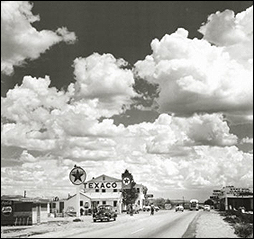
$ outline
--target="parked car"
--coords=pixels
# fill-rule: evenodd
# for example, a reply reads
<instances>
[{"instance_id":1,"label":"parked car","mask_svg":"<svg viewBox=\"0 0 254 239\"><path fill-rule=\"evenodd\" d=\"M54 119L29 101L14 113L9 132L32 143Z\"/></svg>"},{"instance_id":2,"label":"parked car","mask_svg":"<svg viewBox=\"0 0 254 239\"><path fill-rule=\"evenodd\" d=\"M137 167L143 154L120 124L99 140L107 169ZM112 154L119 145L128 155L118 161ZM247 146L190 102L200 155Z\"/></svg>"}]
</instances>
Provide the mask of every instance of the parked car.
<instances>
[{"instance_id":1,"label":"parked car","mask_svg":"<svg viewBox=\"0 0 254 239\"><path fill-rule=\"evenodd\" d=\"M98 211L93 213L93 221L96 222L98 220L102 221L104 220L109 221L113 219L115 222L117 215L117 214L111 205L101 205L99 206L98 206L97 210Z\"/></svg>"},{"instance_id":2,"label":"parked car","mask_svg":"<svg viewBox=\"0 0 254 239\"><path fill-rule=\"evenodd\" d=\"M177 205L175 208L175 212L180 211L184 212L182 211L184 211L184 207L181 205Z\"/></svg>"},{"instance_id":3,"label":"parked car","mask_svg":"<svg viewBox=\"0 0 254 239\"><path fill-rule=\"evenodd\" d=\"M143 206L143 211L150 211L151 210L151 206Z\"/></svg>"},{"instance_id":4,"label":"parked car","mask_svg":"<svg viewBox=\"0 0 254 239\"><path fill-rule=\"evenodd\" d=\"M203 210L206 211L210 211L211 209L210 205L204 205Z\"/></svg>"}]
</instances>

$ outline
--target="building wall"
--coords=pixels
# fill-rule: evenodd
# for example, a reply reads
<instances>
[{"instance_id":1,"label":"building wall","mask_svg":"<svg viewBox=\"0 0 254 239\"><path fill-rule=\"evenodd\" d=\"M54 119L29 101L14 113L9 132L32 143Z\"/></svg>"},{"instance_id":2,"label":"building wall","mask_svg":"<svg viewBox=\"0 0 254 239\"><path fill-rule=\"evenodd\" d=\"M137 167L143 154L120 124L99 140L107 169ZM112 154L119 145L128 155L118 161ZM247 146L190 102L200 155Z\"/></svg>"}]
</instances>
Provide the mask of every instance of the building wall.
<instances>
[{"instance_id":1,"label":"building wall","mask_svg":"<svg viewBox=\"0 0 254 239\"><path fill-rule=\"evenodd\" d=\"M119 179L114 178L103 174L103 175L100 176L92 179L84 183L84 187L83 191L90 199L91 197L91 209L93 209L98 206L104 204L110 205L114 207L114 209L119 213L123 212L122 211L122 202L121 198L122 196L121 192L122 186L122 181Z\"/></svg>"},{"instance_id":2,"label":"building wall","mask_svg":"<svg viewBox=\"0 0 254 239\"><path fill-rule=\"evenodd\" d=\"M34 204L32 210L32 224L34 224L46 222L48 221L48 205L49 204L43 203L41 204Z\"/></svg>"},{"instance_id":3,"label":"building wall","mask_svg":"<svg viewBox=\"0 0 254 239\"><path fill-rule=\"evenodd\" d=\"M239 207L243 207L247 210L245 211L253 211L253 197L225 197L221 199L220 204L220 210L234 210L232 209L238 210Z\"/></svg>"},{"instance_id":4,"label":"building wall","mask_svg":"<svg viewBox=\"0 0 254 239\"><path fill-rule=\"evenodd\" d=\"M136 206L137 204L136 209L142 209L144 205L145 198L143 192L143 185L141 184L137 184L136 186L135 184L135 188L138 190L139 194L138 197L135 202L135 204Z\"/></svg>"},{"instance_id":5,"label":"building wall","mask_svg":"<svg viewBox=\"0 0 254 239\"><path fill-rule=\"evenodd\" d=\"M80 197L80 201L83 201L83 207L86 208L84 204L88 204L88 208L92 210L96 207L103 204L112 205L117 213L121 213L125 207L122 202L122 180L104 175L104 174L100 176L92 179L84 183L84 187L81 191ZM134 185L140 192L138 197L135 203L136 208L142 209L143 205L144 198L143 189L143 185L139 184ZM67 199L64 203L64 212L69 208L67 207L72 207L76 212L76 196Z\"/></svg>"},{"instance_id":6,"label":"building wall","mask_svg":"<svg viewBox=\"0 0 254 239\"><path fill-rule=\"evenodd\" d=\"M1 202L2 204L2 211L3 211L3 207L6 207L6 205L12 207L12 209L10 215L4 215L2 218L2 212L1 217L1 225L13 225L17 226L26 225L30 225L48 221L48 213L49 203L40 202L34 203L32 200L28 201L15 201L9 200L7 201L5 200Z\"/></svg>"},{"instance_id":7,"label":"building wall","mask_svg":"<svg viewBox=\"0 0 254 239\"><path fill-rule=\"evenodd\" d=\"M64 212L68 211L69 210L73 209L74 212L78 212L77 211L76 195L74 195L74 196L68 199L64 202ZM81 201L83 205L88 204L90 208L91 206L91 202L90 198L89 198L82 193L80 193L80 201Z\"/></svg>"}]
</instances>

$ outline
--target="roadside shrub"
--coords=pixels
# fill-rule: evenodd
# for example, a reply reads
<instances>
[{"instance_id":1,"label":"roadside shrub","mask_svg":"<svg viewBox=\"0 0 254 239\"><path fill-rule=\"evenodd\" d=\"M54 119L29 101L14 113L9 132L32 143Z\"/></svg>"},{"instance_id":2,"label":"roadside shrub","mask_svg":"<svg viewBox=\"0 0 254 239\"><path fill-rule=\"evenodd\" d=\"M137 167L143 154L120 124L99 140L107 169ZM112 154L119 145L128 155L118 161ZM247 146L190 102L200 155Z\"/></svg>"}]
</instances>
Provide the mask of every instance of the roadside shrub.
<instances>
[{"instance_id":1,"label":"roadside shrub","mask_svg":"<svg viewBox=\"0 0 254 239\"><path fill-rule=\"evenodd\" d=\"M246 238L253 238L253 224L249 223L236 223L234 227L235 229L235 234L239 236L239 237Z\"/></svg>"},{"instance_id":2,"label":"roadside shrub","mask_svg":"<svg viewBox=\"0 0 254 239\"><path fill-rule=\"evenodd\" d=\"M240 223L241 221L241 219L235 215L229 215L225 217L224 220L229 223L231 224Z\"/></svg>"}]
</instances>

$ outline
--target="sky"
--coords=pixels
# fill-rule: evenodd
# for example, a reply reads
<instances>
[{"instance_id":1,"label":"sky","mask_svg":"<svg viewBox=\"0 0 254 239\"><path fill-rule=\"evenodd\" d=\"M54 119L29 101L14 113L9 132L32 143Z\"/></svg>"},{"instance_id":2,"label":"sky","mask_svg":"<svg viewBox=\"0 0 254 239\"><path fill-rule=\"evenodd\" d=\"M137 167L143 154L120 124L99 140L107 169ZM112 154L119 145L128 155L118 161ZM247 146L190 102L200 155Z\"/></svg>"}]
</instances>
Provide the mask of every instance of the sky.
<instances>
[{"instance_id":1,"label":"sky","mask_svg":"<svg viewBox=\"0 0 254 239\"><path fill-rule=\"evenodd\" d=\"M145 185L155 198L184 199L196 198L206 201L212 194L212 190L231 185L238 187L253 187L253 12L252 1L29 1L1 1L1 195L22 195L25 190L28 197L54 197L66 198L68 194L75 194L76 189L69 179L69 174L74 165L81 166L87 173L87 181L102 174L121 179L121 174L127 169L133 176L135 182Z\"/></svg>"}]
</instances>

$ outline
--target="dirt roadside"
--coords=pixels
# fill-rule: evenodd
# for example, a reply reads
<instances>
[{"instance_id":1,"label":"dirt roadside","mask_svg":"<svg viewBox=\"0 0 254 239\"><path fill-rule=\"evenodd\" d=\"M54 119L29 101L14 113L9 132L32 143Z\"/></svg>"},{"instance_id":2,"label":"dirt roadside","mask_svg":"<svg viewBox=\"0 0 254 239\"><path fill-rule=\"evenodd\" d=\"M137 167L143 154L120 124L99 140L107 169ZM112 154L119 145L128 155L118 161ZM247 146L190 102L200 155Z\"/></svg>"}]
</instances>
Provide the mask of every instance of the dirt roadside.
<instances>
[{"instance_id":1,"label":"dirt roadside","mask_svg":"<svg viewBox=\"0 0 254 239\"><path fill-rule=\"evenodd\" d=\"M218 211L212 210L210 211L200 211L200 212L190 225L188 229L189 229L189 232L185 233L185 238L189 237L190 238L239 238L234 232L234 228L228 223L223 220L223 216L220 215Z\"/></svg>"}]
</instances>

